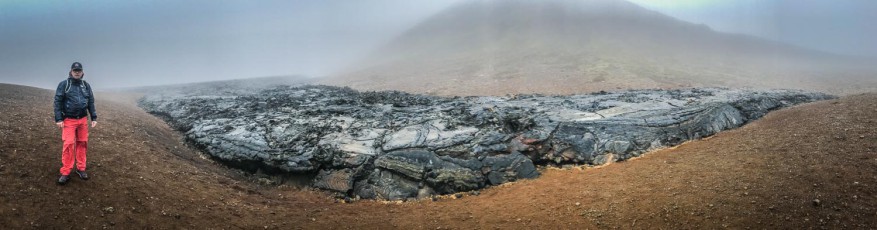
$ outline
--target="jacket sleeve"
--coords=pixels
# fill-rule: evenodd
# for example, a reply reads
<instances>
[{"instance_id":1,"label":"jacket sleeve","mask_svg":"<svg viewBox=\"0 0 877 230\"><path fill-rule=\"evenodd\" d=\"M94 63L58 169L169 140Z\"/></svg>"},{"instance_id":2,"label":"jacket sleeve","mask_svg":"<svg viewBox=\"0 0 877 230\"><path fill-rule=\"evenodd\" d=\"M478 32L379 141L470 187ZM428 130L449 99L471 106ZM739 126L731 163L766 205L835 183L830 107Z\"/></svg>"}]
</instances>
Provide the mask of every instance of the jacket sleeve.
<instances>
[{"instance_id":1,"label":"jacket sleeve","mask_svg":"<svg viewBox=\"0 0 877 230\"><path fill-rule=\"evenodd\" d=\"M89 93L90 96L88 100L88 111L90 115L91 119L91 121L96 121L97 119L97 113L96 115L94 101L95 96L90 85L86 83Z\"/></svg>"},{"instance_id":2,"label":"jacket sleeve","mask_svg":"<svg viewBox=\"0 0 877 230\"><path fill-rule=\"evenodd\" d=\"M66 85L66 81L62 81L58 86L54 97L54 118L55 122L59 122L63 121L62 112L62 107L64 102L64 98L65 94L64 89Z\"/></svg>"}]
</instances>

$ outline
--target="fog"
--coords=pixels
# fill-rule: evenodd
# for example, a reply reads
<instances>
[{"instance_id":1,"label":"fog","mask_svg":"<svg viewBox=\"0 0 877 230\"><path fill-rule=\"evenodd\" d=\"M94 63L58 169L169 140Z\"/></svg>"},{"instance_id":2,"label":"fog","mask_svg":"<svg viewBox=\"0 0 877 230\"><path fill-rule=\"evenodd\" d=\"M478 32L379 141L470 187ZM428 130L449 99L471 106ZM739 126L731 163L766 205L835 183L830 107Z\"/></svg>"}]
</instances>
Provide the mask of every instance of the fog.
<instances>
[{"instance_id":1,"label":"fog","mask_svg":"<svg viewBox=\"0 0 877 230\"><path fill-rule=\"evenodd\" d=\"M320 77L339 71L428 17L462 0L405 1L393 0L344 1L338 0L304 1L122 1L97 0L89 1L0 1L0 68L4 69L0 82L51 88L66 77L70 64L75 61L83 62L88 82L100 88L107 88L182 83L255 77L293 75ZM649 0L632 0L637 4L686 21L705 24L718 31L747 34L818 50L841 54L877 57L876 32L877 2L865 0L822 1L758 0L724 1L690 0L667 1Z\"/></svg>"},{"instance_id":2,"label":"fog","mask_svg":"<svg viewBox=\"0 0 877 230\"><path fill-rule=\"evenodd\" d=\"M207 0L185 1L125 1L98 0L90 1L0 1L0 67L4 70L0 82L52 88L65 78L71 62L78 61L83 63L87 80L93 85L104 87L122 87L285 75L322 76L362 56L374 47L458 0L416 1L374 0L364 1L323 0L319 1L221 1Z\"/></svg>"},{"instance_id":3,"label":"fog","mask_svg":"<svg viewBox=\"0 0 877 230\"><path fill-rule=\"evenodd\" d=\"M835 1L815 0L736 0L732 1L702 0L631 0L629 1L688 22L708 25L715 30L725 32L747 34L817 50L848 55L877 57L877 23L877 1L867 0L839 0Z\"/></svg>"}]
</instances>

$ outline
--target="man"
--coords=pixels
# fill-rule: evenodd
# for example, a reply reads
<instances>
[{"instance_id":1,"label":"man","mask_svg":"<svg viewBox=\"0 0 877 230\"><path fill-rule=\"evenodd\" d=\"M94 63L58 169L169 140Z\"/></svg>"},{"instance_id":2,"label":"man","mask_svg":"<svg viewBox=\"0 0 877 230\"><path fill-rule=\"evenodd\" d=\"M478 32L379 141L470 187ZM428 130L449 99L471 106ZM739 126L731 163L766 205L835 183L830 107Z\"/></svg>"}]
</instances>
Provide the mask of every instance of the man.
<instances>
[{"instance_id":1,"label":"man","mask_svg":"<svg viewBox=\"0 0 877 230\"><path fill-rule=\"evenodd\" d=\"M75 171L81 179L87 180L90 178L86 172L86 158L88 135L88 120L86 116L90 115L91 121L91 127L95 127L97 116L95 112L94 97L91 87L86 81L82 80L84 76L82 65L78 62L74 62L68 75L68 79L59 83L54 100L54 117L57 126L62 129L62 133L63 147L61 160L62 164L60 171L61 177L57 180L58 184L63 185L67 183L75 162L77 167Z\"/></svg>"}]
</instances>

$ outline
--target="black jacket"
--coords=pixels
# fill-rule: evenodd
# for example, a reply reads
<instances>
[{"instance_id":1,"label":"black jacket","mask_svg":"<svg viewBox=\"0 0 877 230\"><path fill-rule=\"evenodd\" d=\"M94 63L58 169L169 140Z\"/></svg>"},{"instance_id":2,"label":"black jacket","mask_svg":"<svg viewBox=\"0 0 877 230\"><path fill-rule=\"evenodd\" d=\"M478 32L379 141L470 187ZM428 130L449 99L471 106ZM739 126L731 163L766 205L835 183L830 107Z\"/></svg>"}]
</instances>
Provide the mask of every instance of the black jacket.
<instances>
[{"instance_id":1,"label":"black jacket","mask_svg":"<svg viewBox=\"0 0 877 230\"><path fill-rule=\"evenodd\" d=\"M82 79L78 80L71 77L66 80L59 83L54 99L54 106L55 122L61 122L65 118L81 118L90 114L91 121L96 121L98 115L95 113L94 98L90 85Z\"/></svg>"}]
</instances>

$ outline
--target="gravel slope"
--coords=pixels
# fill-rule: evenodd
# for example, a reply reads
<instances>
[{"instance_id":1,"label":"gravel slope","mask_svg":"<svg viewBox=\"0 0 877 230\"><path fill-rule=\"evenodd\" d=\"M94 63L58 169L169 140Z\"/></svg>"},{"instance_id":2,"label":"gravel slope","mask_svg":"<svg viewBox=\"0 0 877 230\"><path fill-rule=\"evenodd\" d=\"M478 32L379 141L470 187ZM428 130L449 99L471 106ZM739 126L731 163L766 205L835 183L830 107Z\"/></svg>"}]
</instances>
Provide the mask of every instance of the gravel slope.
<instances>
[{"instance_id":1,"label":"gravel slope","mask_svg":"<svg viewBox=\"0 0 877 230\"><path fill-rule=\"evenodd\" d=\"M242 175L205 160L195 151L181 143L182 137L161 121L135 106L136 95L96 94L101 123L91 131L89 160L92 179L88 181L75 180L63 187L55 185L61 145L60 132L51 122L51 90L0 84L0 111L8 116L0 124L0 184L0 220L7 229L40 228L233 228L401 228L715 228L867 228L877 225L877 107L877 94L872 93L807 104L774 112L746 126L624 162L586 169L544 169L540 178L490 188L479 193L441 199L402 203L363 201L348 204L331 199L327 193L298 188L295 184L264 185L258 176Z\"/></svg>"}]
</instances>

